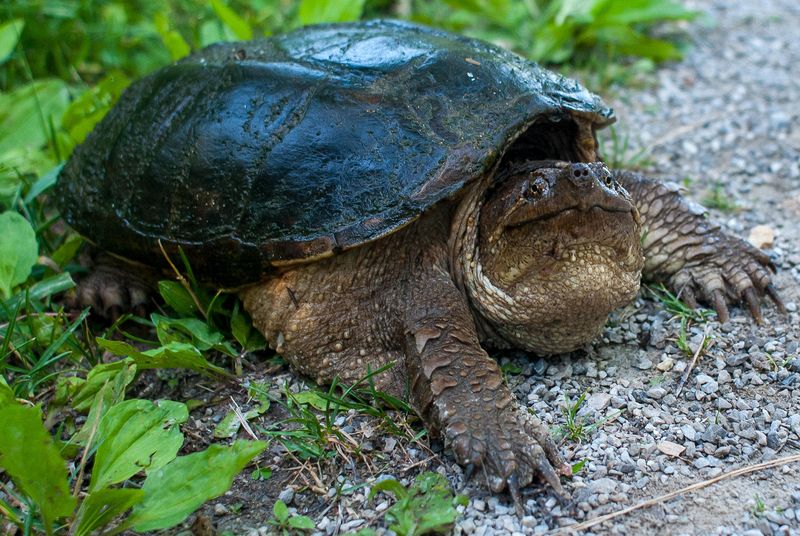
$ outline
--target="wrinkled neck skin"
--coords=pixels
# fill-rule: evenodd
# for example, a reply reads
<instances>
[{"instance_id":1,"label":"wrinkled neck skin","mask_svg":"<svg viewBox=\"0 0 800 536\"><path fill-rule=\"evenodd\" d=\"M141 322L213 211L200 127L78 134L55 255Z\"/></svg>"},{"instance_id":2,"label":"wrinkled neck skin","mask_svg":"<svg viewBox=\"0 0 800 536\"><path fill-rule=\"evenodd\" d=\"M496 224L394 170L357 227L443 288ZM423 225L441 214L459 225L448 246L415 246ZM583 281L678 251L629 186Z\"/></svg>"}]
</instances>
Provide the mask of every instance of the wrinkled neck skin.
<instances>
[{"instance_id":1,"label":"wrinkled neck skin","mask_svg":"<svg viewBox=\"0 0 800 536\"><path fill-rule=\"evenodd\" d=\"M638 292L643 259L640 241L641 229L637 213L633 217L591 209L585 212L569 211L548 219L498 229L494 207L486 207L491 177L487 177L474 186L460 202L453 218L449 245L454 279L468 297L482 340L497 347L517 347L542 355L567 352L581 347L600 333L611 311L630 302Z\"/></svg>"}]
</instances>

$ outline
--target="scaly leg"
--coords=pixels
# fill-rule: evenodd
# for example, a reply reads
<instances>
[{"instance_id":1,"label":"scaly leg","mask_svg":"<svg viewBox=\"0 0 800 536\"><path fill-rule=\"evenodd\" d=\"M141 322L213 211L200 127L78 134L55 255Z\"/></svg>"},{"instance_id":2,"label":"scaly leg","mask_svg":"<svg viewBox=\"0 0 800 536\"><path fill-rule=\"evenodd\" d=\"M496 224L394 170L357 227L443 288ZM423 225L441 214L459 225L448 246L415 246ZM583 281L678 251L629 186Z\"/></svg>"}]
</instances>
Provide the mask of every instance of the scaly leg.
<instances>
[{"instance_id":1,"label":"scaly leg","mask_svg":"<svg viewBox=\"0 0 800 536\"><path fill-rule=\"evenodd\" d=\"M712 305L717 312L720 322L726 322L729 318L727 303L745 302L757 322L762 323L759 295L767 294L782 312L786 311L771 281L775 268L767 255L744 240L724 232L719 225L708 219L705 209L681 196L678 185L661 183L628 171L617 171L614 176L631 194L644 221L645 234L643 240L645 259L643 278L664 282L690 306L696 307L698 299Z\"/></svg>"},{"instance_id":2,"label":"scaly leg","mask_svg":"<svg viewBox=\"0 0 800 536\"><path fill-rule=\"evenodd\" d=\"M557 492L562 493L558 474L570 474L545 426L516 402L512 393L504 382L498 365L480 346L474 322L464 298L442 266L435 265L426 269L411 282L407 298L408 308L405 315L405 336L406 366L409 376L411 401L428 426L442 433L447 443L451 445L458 463L464 466L468 475L475 469L482 470L490 488L496 492L508 488L520 511L519 488L530 483L536 475L548 482Z\"/></svg>"}]
</instances>

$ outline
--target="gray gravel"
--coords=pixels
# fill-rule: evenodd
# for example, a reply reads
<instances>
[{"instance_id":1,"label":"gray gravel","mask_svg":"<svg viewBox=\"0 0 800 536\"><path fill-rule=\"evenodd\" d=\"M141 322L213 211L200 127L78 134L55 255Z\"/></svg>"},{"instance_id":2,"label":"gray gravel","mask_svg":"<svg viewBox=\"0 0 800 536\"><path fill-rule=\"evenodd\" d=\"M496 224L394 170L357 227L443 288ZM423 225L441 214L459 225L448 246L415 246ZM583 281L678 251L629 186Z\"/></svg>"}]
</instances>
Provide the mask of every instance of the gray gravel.
<instances>
[{"instance_id":1,"label":"gray gravel","mask_svg":"<svg viewBox=\"0 0 800 536\"><path fill-rule=\"evenodd\" d=\"M579 416L589 427L582 441L566 440L561 449L572 463L585 460L584 468L565 485L571 497L562 501L542 486L524 490L525 517L517 518L506 496L494 496L472 483L465 488L471 499L456 527L454 534L495 535L537 534L569 526L718 475L729 470L800 452L800 315L796 309L800 299L800 104L800 4L796 0L718 1L692 4L709 16L686 26L693 46L683 62L661 68L652 87L627 91L613 99L620 118L619 133L629 135L634 148L647 148L652 157L651 174L680 182L689 177L690 196L700 202L718 182L739 210L712 214L730 230L746 237L756 225L768 225L776 234L771 253L779 271L775 279L790 313L784 317L766 305L764 326L758 328L744 311L734 307L729 324L692 325L686 336L693 349L707 336L714 343L700 359L678 395L678 386L691 360L675 343L681 325L650 300L640 299L614 316L602 338L585 351L550 359L504 358L524 370L509 379L518 397L553 429L564 424L563 400L588 394ZM596 534L800 534L800 465L794 464L729 480L591 528ZM336 508L316 518L319 536L354 531L378 517L392 502L367 501L368 487L341 499ZM445 455L426 467L446 474L457 490L462 486L460 469ZM280 494L293 510L305 513L306 494L286 490ZM401 448L377 437L369 442L386 453ZM409 448L406 461L424 460L429 454ZM683 450L677 458L668 448ZM409 483L411 473L401 475Z\"/></svg>"}]
</instances>

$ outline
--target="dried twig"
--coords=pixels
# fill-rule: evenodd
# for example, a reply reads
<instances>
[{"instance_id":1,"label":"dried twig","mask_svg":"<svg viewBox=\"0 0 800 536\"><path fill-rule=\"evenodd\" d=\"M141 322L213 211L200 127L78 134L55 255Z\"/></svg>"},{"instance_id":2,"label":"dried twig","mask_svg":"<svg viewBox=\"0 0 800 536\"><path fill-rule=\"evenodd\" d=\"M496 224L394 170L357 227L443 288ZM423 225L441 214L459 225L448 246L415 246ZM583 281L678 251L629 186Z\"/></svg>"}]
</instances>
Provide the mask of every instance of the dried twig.
<instances>
[{"instance_id":1,"label":"dried twig","mask_svg":"<svg viewBox=\"0 0 800 536\"><path fill-rule=\"evenodd\" d=\"M258 440L257 436L250 426L247 420L242 412L240 407L233 397L230 397L231 403L231 407L235 415L241 426L250 437L254 440Z\"/></svg>"},{"instance_id":2,"label":"dried twig","mask_svg":"<svg viewBox=\"0 0 800 536\"><path fill-rule=\"evenodd\" d=\"M662 503L678 496L698 490L723 480L781 466L791 463L800 462L800 454L793 455L737 469L704 481L696 483L658 497L646 500L637 504L578 524L556 529L548 532L548 534L573 533L584 530L607 521L627 514L636 510L656 505Z\"/></svg>"},{"instance_id":3,"label":"dried twig","mask_svg":"<svg viewBox=\"0 0 800 536\"><path fill-rule=\"evenodd\" d=\"M679 396L699 358L701 354L703 354L709 350L713 345L714 341L708 339L708 327L707 325L702 339L694 353L692 360L686 370L676 390L675 396Z\"/></svg>"},{"instance_id":4,"label":"dried twig","mask_svg":"<svg viewBox=\"0 0 800 536\"><path fill-rule=\"evenodd\" d=\"M159 238L158 244L163 256L173 271L178 281L184 288L190 296L198 310L203 316L204 318L208 319L208 315L201 304L200 301L194 292L189 282L175 265L169 256L160 239Z\"/></svg>"},{"instance_id":5,"label":"dried twig","mask_svg":"<svg viewBox=\"0 0 800 536\"><path fill-rule=\"evenodd\" d=\"M96 408L97 417L92 425L89 436L86 442L81 458L78 474L75 480L73 492L73 496L77 497L81 489L83 481L86 464L88 460L89 452L94 440L95 435L99 427L100 422L102 418L102 411L104 402L101 395L98 401ZM101 391L108 385L108 381L105 382Z\"/></svg>"}]
</instances>

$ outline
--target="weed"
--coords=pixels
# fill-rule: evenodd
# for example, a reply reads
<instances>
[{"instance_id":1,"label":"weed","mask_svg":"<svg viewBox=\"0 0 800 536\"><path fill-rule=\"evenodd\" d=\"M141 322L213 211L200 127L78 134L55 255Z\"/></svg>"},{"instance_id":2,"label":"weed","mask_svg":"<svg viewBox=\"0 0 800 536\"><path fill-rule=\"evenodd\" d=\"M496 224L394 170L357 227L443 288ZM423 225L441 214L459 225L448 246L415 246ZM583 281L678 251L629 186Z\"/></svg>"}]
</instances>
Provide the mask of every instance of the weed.
<instances>
[{"instance_id":1,"label":"weed","mask_svg":"<svg viewBox=\"0 0 800 536\"><path fill-rule=\"evenodd\" d=\"M370 500L380 491L394 494L397 502L388 509L385 515L389 529L405 536L420 536L426 534L448 534L458 516L455 506L460 505L467 506L467 497L462 495L454 496L446 479L440 474L433 472L424 472L417 476L413 484L408 489L394 479L382 480L373 486L369 496Z\"/></svg>"},{"instance_id":2,"label":"weed","mask_svg":"<svg viewBox=\"0 0 800 536\"><path fill-rule=\"evenodd\" d=\"M315 530L315 524L311 518L303 515L291 515L285 503L280 499L275 502L273 509L273 517L267 521L268 523L278 528L283 536L295 535L301 532L307 532Z\"/></svg>"},{"instance_id":3,"label":"weed","mask_svg":"<svg viewBox=\"0 0 800 536\"><path fill-rule=\"evenodd\" d=\"M311 390L294 394L285 389L286 407L291 417L263 429L263 433L279 440L288 451L303 459L324 459L338 456L347 461L351 455L360 455L360 445L351 435L344 432L341 425L347 420L344 413L352 411L361 415L368 415L376 419L387 433L415 441L420 440L421 434L415 434L405 421L399 425L388 410L410 413L411 409L405 402L375 388L373 377L391 368L395 364L391 363L369 372L352 386L344 386L335 378L327 391Z\"/></svg>"},{"instance_id":4,"label":"weed","mask_svg":"<svg viewBox=\"0 0 800 536\"><path fill-rule=\"evenodd\" d=\"M725 190L724 185L718 181L713 184L710 192L702 199L702 203L705 207L719 210L723 212L733 212L739 209L739 207L736 202Z\"/></svg>"},{"instance_id":5,"label":"weed","mask_svg":"<svg viewBox=\"0 0 800 536\"><path fill-rule=\"evenodd\" d=\"M603 157L610 168L615 169L636 169L647 167L651 162L646 148L641 148L634 151L630 145L629 136L627 132L621 135L617 127L614 125L600 132L598 139L599 147L598 151Z\"/></svg>"},{"instance_id":6,"label":"weed","mask_svg":"<svg viewBox=\"0 0 800 536\"><path fill-rule=\"evenodd\" d=\"M676 295L667 289L662 283L654 285L649 285L645 286L649 294L664 306L665 310L671 314L687 321L691 321L701 323L706 322L711 315L716 314L712 310L704 308L695 308L691 307L685 303Z\"/></svg>"},{"instance_id":7,"label":"weed","mask_svg":"<svg viewBox=\"0 0 800 536\"><path fill-rule=\"evenodd\" d=\"M766 503L758 494L754 494L754 504L751 511L755 517L762 517L766 511Z\"/></svg>"},{"instance_id":8,"label":"weed","mask_svg":"<svg viewBox=\"0 0 800 536\"><path fill-rule=\"evenodd\" d=\"M582 393L577 399L573 400L568 397L566 393L564 395L564 405L562 408L562 412L565 418L565 423L557 427L553 433L563 439L579 442L583 441L606 423L617 418L623 411L618 410L594 422L588 422L579 413L587 398L588 390ZM581 466L576 470L580 470Z\"/></svg>"},{"instance_id":9,"label":"weed","mask_svg":"<svg viewBox=\"0 0 800 536\"><path fill-rule=\"evenodd\" d=\"M578 415L580 409L584 403L587 397L588 391L584 391L578 398L573 401L565 393L564 398L565 404L562 410L565 420L562 430L564 437L572 441L582 441L585 437L586 431Z\"/></svg>"},{"instance_id":10,"label":"weed","mask_svg":"<svg viewBox=\"0 0 800 536\"><path fill-rule=\"evenodd\" d=\"M652 387L658 386L659 385L663 383L667 380L667 375L665 374L658 374L650 379L648 383Z\"/></svg>"}]
</instances>

